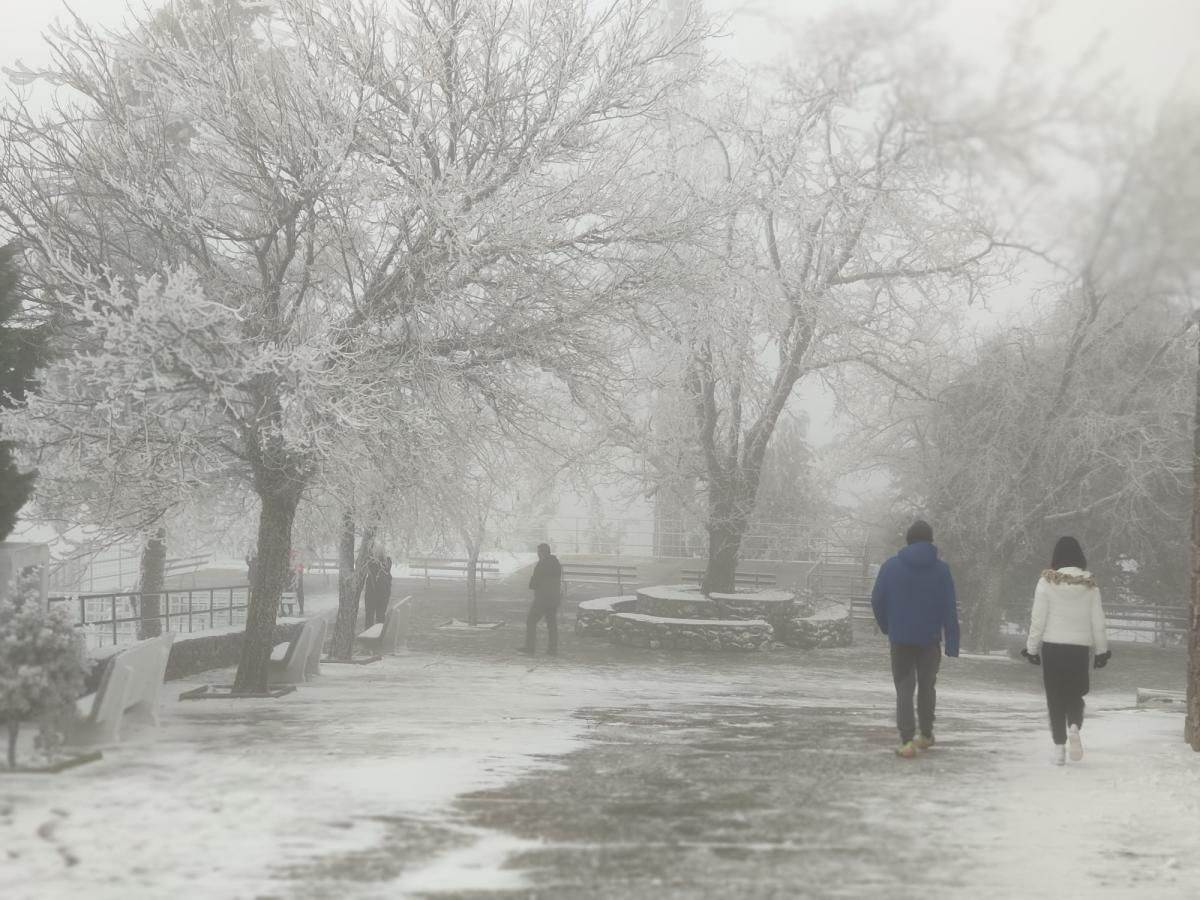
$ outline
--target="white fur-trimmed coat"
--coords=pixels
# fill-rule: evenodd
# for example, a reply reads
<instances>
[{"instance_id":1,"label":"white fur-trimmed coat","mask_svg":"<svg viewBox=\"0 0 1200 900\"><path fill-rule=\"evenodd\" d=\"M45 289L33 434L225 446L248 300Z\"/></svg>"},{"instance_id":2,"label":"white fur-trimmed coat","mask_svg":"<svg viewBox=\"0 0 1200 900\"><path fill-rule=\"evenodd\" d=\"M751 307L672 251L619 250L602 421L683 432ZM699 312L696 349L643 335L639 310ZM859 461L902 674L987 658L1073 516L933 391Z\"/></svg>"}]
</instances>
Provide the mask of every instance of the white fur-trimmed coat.
<instances>
[{"instance_id":1,"label":"white fur-trimmed coat","mask_svg":"<svg viewBox=\"0 0 1200 900\"><path fill-rule=\"evenodd\" d=\"M1048 569L1043 572L1036 586L1026 650L1032 654L1039 653L1044 642L1089 646L1098 654L1106 652L1108 648L1105 619L1099 589L1090 573L1077 567L1066 567L1056 570Z\"/></svg>"}]
</instances>

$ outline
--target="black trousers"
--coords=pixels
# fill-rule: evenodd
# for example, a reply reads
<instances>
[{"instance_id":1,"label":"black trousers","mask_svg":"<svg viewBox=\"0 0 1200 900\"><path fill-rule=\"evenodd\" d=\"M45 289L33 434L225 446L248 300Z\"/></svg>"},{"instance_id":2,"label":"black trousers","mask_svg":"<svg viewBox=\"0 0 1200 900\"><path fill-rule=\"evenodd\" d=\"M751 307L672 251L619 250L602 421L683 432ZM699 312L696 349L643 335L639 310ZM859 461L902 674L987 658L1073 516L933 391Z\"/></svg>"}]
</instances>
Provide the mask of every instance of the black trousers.
<instances>
[{"instance_id":1,"label":"black trousers","mask_svg":"<svg viewBox=\"0 0 1200 900\"><path fill-rule=\"evenodd\" d=\"M1081 645L1049 643L1043 643L1041 651L1043 676L1051 731L1054 743L1059 745L1066 744L1069 724L1082 727L1084 708L1084 697L1090 689L1089 676L1089 647Z\"/></svg>"},{"instance_id":2,"label":"black trousers","mask_svg":"<svg viewBox=\"0 0 1200 900\"><path fill-rule=\"evenodd\" d=\"M388 601L389 597L381 593L379 594L372 594L365 597L365 627L368 628L375 624L384 622L386 615Z\"/></svg>"},{"instance_id":3,"label":"black trousers","mask_svg":"<svg viewBox=\"0 0 1200 900\"><path fill-rule=\"evenodd\" d=\"M557 615L560 602L559 598L541 598L535 597L528 615L526 625L526 638L525 649L531 654L535 652L536 646L536 626L540 619L545 618L548 635L548 652L556 655L558 640Z\"/></svg>"},{"instance_id":4,"label":"black trousers","mask_svg":"<svg viewBox=\"0 0 1200 900\"><path fill-rule=\"evenodd\" d=\"M896 709L896 720L902 743L913 740L919 723L920 733L927 736L932 736L935 716L936 696L936 677L940 668L941 650L940 640L925 644L909 644L892 642L890 646L892 672L897 696ZM914 716L914 688L916 692L916 711Z\"/></svg>"}]
</instances>

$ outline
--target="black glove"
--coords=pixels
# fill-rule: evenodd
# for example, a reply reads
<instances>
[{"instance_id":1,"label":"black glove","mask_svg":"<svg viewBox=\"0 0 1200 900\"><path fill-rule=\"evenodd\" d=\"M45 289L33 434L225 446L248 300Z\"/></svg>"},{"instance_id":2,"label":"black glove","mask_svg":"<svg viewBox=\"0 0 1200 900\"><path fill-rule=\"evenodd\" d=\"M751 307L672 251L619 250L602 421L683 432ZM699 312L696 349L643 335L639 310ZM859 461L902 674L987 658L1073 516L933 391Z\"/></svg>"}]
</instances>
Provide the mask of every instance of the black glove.
<instances>
[{"instance_id":1,"label":"black glove","mask_svg":"<svg viewBox=\"0 0 1200 900\"><path fill-rule=\"evenodd\" d=\"M1041 664L1041 659L1040 654L1030 654L1027 649L1022 649L1021 654L1023 657L1027 658L1030 663L1036 666Z\"/></svg>"},{"instance_id":2,"label":"black glove","mask_svg":"<svg viewBox=\"0 0 1200 900\"><path fill-rule=\"evenodd\" d=\"M1105 667L1111 657L1111 651L1107 651L1102 654L1098 654L1095 656L1093 665L1095 669L1101 669Z\"/></svg>"}]
</instances>

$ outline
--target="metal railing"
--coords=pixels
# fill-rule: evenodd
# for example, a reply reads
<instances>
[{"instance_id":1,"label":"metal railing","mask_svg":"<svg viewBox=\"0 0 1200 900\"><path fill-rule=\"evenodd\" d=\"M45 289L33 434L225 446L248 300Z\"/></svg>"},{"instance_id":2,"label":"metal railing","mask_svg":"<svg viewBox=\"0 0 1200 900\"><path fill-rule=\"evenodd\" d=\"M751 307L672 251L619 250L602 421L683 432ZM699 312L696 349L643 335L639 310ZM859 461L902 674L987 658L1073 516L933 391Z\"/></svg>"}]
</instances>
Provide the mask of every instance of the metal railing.
<instances>
[{"instance_id":1,"label":"metal railing","mask_svg":"<svg viewBox=\"0 0 1200 900\"><path fill-rule=\"evenodd\" d=\"M50 605L68 603L77 605L78 619L74 624L95 635L99 646L105 646L109 639L113 645L134 642L144 630L144 624L151 621L159 622L159 630L186 633L209 630L218 627L244 625L249 604L250 587L239 585L226 587L169 589L157 593L119 592L48 598ZM145 609L145 598L158 598L159 612L148 615Z\"/></svg>"}]
</instances>

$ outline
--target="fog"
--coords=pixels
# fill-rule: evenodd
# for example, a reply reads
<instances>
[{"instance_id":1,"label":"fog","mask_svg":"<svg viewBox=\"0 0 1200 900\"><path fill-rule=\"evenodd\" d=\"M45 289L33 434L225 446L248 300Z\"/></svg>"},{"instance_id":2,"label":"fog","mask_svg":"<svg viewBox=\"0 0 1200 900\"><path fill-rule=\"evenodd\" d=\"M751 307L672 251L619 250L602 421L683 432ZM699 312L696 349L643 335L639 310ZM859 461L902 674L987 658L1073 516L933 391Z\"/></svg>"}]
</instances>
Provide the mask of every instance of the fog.
<instances>
[{"instance_id":1,"label":"fog","mask_svg":"<svg viewBox=\"0 0 1200 900\"><path fill-rule=\"evenodd\" d=\"M1199 882L1200 612L1195 571L1200 213L1200 5L1190 1L634 0L79 0L9 6L0 44L0 718L9 737L0 771L0 891L5 898L559 898L1192 897Z\"/></svg>"}]
</instances>

